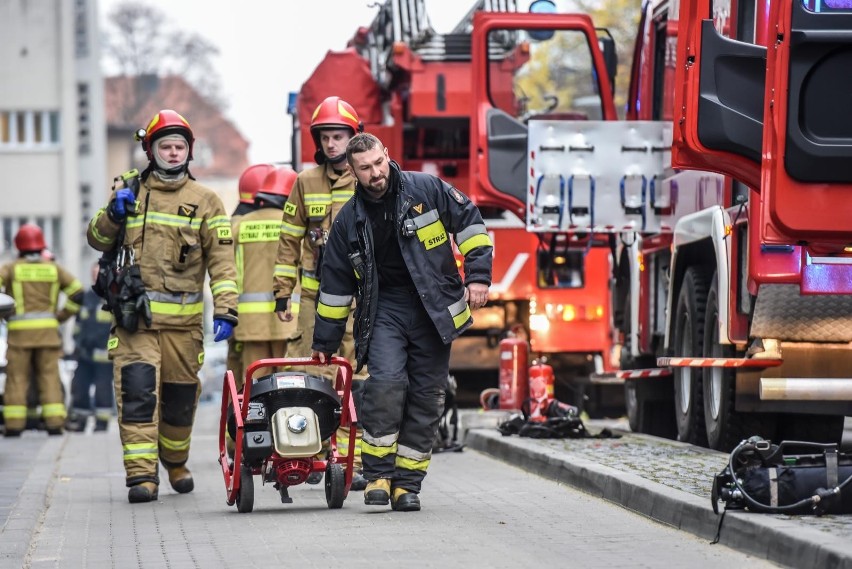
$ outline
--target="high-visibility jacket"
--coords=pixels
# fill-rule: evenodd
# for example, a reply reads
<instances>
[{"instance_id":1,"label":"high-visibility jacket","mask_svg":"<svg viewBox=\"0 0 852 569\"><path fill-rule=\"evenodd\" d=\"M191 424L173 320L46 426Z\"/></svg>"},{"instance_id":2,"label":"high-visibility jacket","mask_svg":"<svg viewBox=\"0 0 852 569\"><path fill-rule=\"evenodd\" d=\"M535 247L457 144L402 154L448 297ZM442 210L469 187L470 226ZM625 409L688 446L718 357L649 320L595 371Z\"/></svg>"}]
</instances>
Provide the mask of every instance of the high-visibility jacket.
<instances>
[{"instance_id":1,"label":"high-visibility jacket","mask_svg":"<svg viewBox=\"0 0 852 569\"><path fill-rule=\"evenodd\" d=\"M53 261L45 259L39 254L31 254L0 267L0 289L13 297L15 301L15 314L8 318L8 345L22 347L59 347L63 344L58 330L59 324L79 312L83 296L82 283L68 271ZM59 308L60 292L64 293L66 297L63 307Z\"/></svg>"},{"instance_id":2,"label":"high-visibility jacket","mask_svg":"<svg viewBox=\"0 0 852 569\"><path fill-rule=\"evenodd\" d=\"M298 269L302 270L301 283L303 296L314 297L319 287L315 249L323 246L332 222L344 204L350 200L354 193L354 179L348 171L338 175L329 163L299 173L287 202L284 207L274 273L274 295L276 299L292 296L297 283Z\"/></svg>"},{"instance_id":3,"label":"high-visibility jacket","mask_svg":"<svg viewBox=\"0 0 852 569\"><path fill-rule=\"evenodd\" d=\"M265 341L289 339L295 330L296 320L286 323L280 321L275 313L275 301L272 289L273 273L280 235L281 221L281 208L265 207L241 216L232 223L237 271L237 282L239 293L239 310L241 325L235 331L235 338L239 341Z\"/></svg>"},{"instance_id":4,"label":"high-visibility jacket","mask_svg":"<svg viewBox=\"0 0 852 569\"><path fill-rule=\"evenodd\" d=\"M444 343L449 344L472 324L471 311L464 298L466 283L491 284L493 246L479 211L465 195L439 178L425 173L401 171L395 162L391 162L391 183L395 184L388 199L395 199L396 231L401 253L422 302ZM312 349L325 353L336 353L342 339L353 296L358 294L354 328L357 363L362 366L366 359L373 324L376 320L379 287L371 224L363 203L362 190L358 189L354 199L347 203L336 218L325 250ZM449 233L464 257L465 284L458 271ZM413 231L404 237L401 229L407 226Z\"/></svg>"},{"instance_id":5,"label":"high-visibility jacket","mask_svg":"<svg viewBox=\"0 0 852 569\"><path fill-rule=\"evenodd\" d=\"M185 175L176 181L163 181L153 172L143 181L137 199L141 206L138 215L126 217L124 245L131 245L149 298L152 315L152 329L202 326L205 271L209 274L214 306L214 317L237 323L237 291L232 229L219 195ZM100 251L112 250L122 225L112 219L106 206L99 210L89 224L87 238L90 245Z\"/></svg>"}]
</instances>

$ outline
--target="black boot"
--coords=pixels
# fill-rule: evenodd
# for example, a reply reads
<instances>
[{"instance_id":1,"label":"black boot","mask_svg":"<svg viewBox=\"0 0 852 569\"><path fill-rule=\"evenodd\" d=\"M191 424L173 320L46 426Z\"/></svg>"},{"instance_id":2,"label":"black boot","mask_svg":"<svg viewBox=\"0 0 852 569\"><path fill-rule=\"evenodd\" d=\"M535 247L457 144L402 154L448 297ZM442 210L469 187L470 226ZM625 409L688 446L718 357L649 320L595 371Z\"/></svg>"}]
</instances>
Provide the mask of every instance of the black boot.
<instances>
[{"instance_id":1,"label":"black boot","mask_svg":"<svg viewBox=\"0 0 852 569\"><path fill-rule=\"evenodd\" d=\"M421 508L419 496L415 493L403 488L394 488L392 496L392 510L397 511L419 511Z\"/></svg>"}]
</instances>

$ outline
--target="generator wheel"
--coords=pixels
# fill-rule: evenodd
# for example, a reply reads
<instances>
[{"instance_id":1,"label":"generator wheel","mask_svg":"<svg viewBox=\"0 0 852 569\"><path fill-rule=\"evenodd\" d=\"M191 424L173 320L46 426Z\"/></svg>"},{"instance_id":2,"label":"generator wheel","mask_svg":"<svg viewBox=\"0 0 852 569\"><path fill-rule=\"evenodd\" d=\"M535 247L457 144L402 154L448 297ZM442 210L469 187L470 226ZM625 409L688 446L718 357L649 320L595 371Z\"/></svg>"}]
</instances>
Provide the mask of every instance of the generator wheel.
<instances>
[{"instance_id":1,"label":"generator wheel","mask_svg":"<svg viewBox=\"0 0 852 569\"><path fill-rule=\"evenodd\" d=\"M329 509L340 509L343 505L345 498L345 474L342 465L334 463L329 463L326 468L325 479L325 491L327 503Z\"/></svg>"},{"instance_id":2,"label":"generator wheel","mask_svg":"<svg viewBox=\"0 0 852 569\"><path fill-rule=\"evenodd\" d=\"M252 469L243 463L240 467L240 485L236 497L237 510L241 513L247 513L252 512L254 503L254 489Z\"/></svg>"}]
</instances>

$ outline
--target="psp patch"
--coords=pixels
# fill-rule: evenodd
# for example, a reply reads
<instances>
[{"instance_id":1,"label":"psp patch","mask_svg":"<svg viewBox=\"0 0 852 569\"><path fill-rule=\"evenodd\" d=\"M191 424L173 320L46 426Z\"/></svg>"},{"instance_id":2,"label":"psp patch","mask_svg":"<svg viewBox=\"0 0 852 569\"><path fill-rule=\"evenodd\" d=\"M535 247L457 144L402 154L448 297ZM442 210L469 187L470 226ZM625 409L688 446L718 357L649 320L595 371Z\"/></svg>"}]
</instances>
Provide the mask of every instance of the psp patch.
<instances>
[{"instance_id":1,"label":"psp patch","mask_svg":"<svg viewBox=\"0 0 852 569\"><path fill-rule=\"evenodd\" d=\"M463 205L465 202L465 197L456 189L451 187L450 189L450 193L451 195L458 203Z\"/></svg>"},{"instance_id":2,"label":"psp patch","mask_svg":"<svg viewBox=\"0 0 852 569\"><path fill-rule=\"evenodd\" d=\"M220 244L225 245L229 244L233 244L232 232L230 227L225 226L223 227L218 227L216 231L217 231L217 238Z\"/></svg>"},{"instance_id":3,"label":"psp patch","mask_svg":"<svg viewBox=\"0 0 852 569\"><path fill-rule=\"evenodd\" d=\"M284 207L284 212L289 215L292 216L296 214L297 209L296 205L290 202L287 202Z\"/></svg>"}]
</instances>

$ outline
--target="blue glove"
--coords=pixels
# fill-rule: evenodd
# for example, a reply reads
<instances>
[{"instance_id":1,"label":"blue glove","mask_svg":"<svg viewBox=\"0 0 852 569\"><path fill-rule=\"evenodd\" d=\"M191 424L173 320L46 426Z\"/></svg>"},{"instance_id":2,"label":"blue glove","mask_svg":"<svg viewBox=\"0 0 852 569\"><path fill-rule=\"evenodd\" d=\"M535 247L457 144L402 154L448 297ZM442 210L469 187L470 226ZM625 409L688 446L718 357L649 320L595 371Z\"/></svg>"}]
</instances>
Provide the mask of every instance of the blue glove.
<instances>
[{"instance_id":1,"label":"blue glove","mask_svg":"<svg viewBox=\"0 0 852 569\"><path fill-rule=\"evenodd\" d=\"M228 339L232 336L234 326L230 321L222 319L214 319L213 324L213 329L215 336L213 341L217 342Z\"/></svg>"},{"instance_id":2,"label":"blue glove","mask_svg":"<svg viewBox=\"0 0 852 569\"><path fill-rule=\"evenodd\" d=\"M122 220L126 218L128 209L133 209L133 205L135 202L135 196L130 188L121 188L115 192L115 196L111 207L114 215L117 219Z\"/></svg>"}]
</instances>

